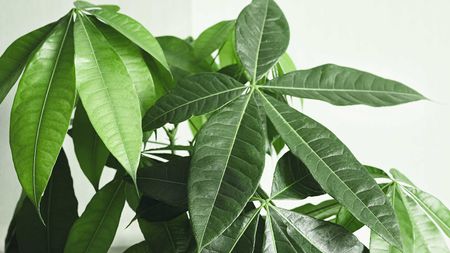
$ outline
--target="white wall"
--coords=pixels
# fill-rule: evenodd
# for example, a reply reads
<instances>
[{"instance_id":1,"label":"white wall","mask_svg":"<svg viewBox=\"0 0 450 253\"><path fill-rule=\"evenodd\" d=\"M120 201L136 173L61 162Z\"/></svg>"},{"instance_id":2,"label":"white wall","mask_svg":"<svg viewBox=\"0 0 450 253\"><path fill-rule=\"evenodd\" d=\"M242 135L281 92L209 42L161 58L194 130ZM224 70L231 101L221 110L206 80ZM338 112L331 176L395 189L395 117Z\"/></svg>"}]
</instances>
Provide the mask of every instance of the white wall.
<instances>
[{"instance_id":1,"label":"white wall","mask_svg":"<svg viewBox=\"0 0 450 253\"><path fill-rule=\"evenodd\" d=\"M329 0L278 0L290 24L291 42L288 50L299 68L307 68L326 63L334 63L361 69L403 82L421 92L432 100L385 108L372 108L364 106L338 107L315 101L306 101L304 111L336 133L350 148L361 162L384 168L397 168L403 171L419 186L438 197L446 204L450 204L448 181L450 177L447 155L450 151L450 105L447 98L450 94L450 47L450 31L447 26L450 22L450 2L443 0L426 1L422 0L345 0L341 1ZM234 19L249 1L243 0L214 1L206 0L137 1L120 1L123 11L139 20L156 35L169 34L184 36L192 33L196 36L205 28L223 19ZM71 5L58 0L36 1L19 0L11 1L2 0L2 11L0 18L0 53L17 37L64 14ZM9 114L12 98L11 94L0 107L0 238L4 238L7 226L20 190L12 165L8 142ZM82 186L88 183L79 171L76 160L72 154L71 161L81 212L93 192ZM133 231L120 229L114 245L128 245L139 240L140 236L134 226ZM263 180L267 187L270 183L270 173L266 173ZM367 243L367 231L362 231L363 240ZM121 227L129 221L125 218ZM64 146L70 148L70 141Z\"/></svg>"}]
</instances>

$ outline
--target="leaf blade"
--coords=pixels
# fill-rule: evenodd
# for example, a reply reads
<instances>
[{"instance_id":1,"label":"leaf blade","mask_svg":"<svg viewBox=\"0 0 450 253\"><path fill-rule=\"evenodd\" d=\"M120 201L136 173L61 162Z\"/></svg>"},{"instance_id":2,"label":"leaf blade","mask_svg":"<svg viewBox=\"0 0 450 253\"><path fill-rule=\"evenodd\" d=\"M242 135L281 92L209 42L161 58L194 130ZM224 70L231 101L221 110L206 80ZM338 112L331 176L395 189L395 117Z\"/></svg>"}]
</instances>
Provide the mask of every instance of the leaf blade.
<instances>
[{"instance_id":1,"label":"leaf blade","mask_svg":"<svg viewBox=\"0 0 450 253\"><path fill-rule=\"evenodd\" d=\"M234 27L235 21L233 20L225 20L227 21L222 21L210 27L203 31L193 43L194 50L198 58L204 58L212 54L216 50L220 48L225 42L227 38L228 38Z\"/></svg>"}]
</instances>

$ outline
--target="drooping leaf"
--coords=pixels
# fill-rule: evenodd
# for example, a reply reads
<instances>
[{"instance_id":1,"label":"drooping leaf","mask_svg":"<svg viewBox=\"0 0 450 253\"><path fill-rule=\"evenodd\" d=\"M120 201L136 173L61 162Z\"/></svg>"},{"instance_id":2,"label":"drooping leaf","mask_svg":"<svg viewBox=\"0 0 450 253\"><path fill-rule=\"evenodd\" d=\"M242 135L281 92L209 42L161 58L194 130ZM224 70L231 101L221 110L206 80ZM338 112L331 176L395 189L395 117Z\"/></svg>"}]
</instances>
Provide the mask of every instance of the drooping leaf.
<instances>
[{"instance_id":1,"label":"drooping leaf","mask_svg":"<svg viewBox=\"0 0 450 253\"><path fill-rule=\"evenodd\" d=\"M72 16L68 15L58 23L30 60L22 76L14 101L11 114L10 133L10 145L15 168L20 182L25 192L35 206L39 207L42 195L43 195L66 134L75 101L75 81L73 59Z\"/></svg>"},{"instance_id":2,"label":"drooping leaf","mask_svg":"<svg viewBox=\"0 0 450 253\"><path fill-rule=\"evenodd\" d=\"M277 63L279 57L286 51L289 41L289 29L287 21L278 5L272 0L253 0L251 4L244 8L240 14L236 22L236 51L243 65L247 70L254 81L258 80L271 68Z\"/></svg>"},{"instance_id":3,"label":"drooping leaf","mask_svg":"<svg viewBox=\"0 0 450 253\"><path fill-rule=\"evenodd\" d=\"M162 222L148 222L144 220L139 220L139 225L146 241L149 243L151 251L163 253L182 253L187 252L190 245L193 240L192 232L187 214L183 214L170 221Z\"/></svg>"},{"instance_id":4,"label":"drooping leaf","mask_svg":"<svg viewBox=\"0 0 450 253\"><path fill-rule=\"evenodd\" d=\"M212 111L233 100L242 94L246 87L232 78L222 74L216 73L204 73L188 77L179 82L176 89L159 99L156 103L145 115L143 121L143 129L148 130L155 129L167 123L178 123L190 118L191 116L204 114Z\"/></svg>"},{"instance_id":5,"label":"drooping leaf","mask_svg":"<svg viewBox=\"0 0 450 253\"><path fill-rule=\"evenodd\" d=\"M142 167L138 172L137 181L139 189L142 190L143 194L155 199L174 206L186 206L187 202L187 183L190 161L190 157L174 157L174 158L165 163L154 164L149 167Z\"/></svg>"},{"instance_id":6,"label":"drooping leaf","mask_svg":"<svg viewBox=\"0 0 450 253\"><path fill-rule=\"evenodd\" d=\"M103 253L107 252L113 240L117 230L120 218L125 202L124 182L120 180L113 180L97 192L88 204L85 210L79 219L75 223L71 229L69 235L64 252L67 253L89 253L87 252Z\"/></svg>"},{"instance_id":7,"label":"drooping leaf","mask_svg":"<svg viewBox=\"0 0 450 253\"><path fill-rule=\"evenodd\" d=\"M130 17L126 15L106 9L93 9L88 11L96 16L100 20L112 27L121 33L126 37L144 50L160 63L166 70L170 72L170 70L163 52L158 42L148 30L138 22Z\"/></svg>"},{"instance_id":8,"label":"drooping leaf","mask_svg":"<svg viewBox=\"0 0 450 253\"><path fill-rule=\"evenodd\" d=\"M329 222L319 220L294 212L271 206L266 219L266 230L264 248L264 252L297 252L314 253L319 252L323 253L332 252L357 252L359 253L364 251L364 247L355 236L341 227Z\"/></svg>"},{"instance_id":9,"label":"drooping leaf","mask_svg":"<svg viewBox=\"0 0 450 253\"><path fill-rule=\"evenodd\" d=\"M324 192L320 186L310 173L308 169L302 161L296 157L290 152L288 152L280 158L276 165L272 187L271 198L276 199L302 199L311 196L315 196L324 194Z\"/></svg>"},{"instance_id":10,"label":"drooping leaf","mask_svg":"<svg viewBox=\"0 0 450 253\"><path fill-rule=\"evenodd\" d=\"M233 30L235 22L234 20L228 20L226 21L222 21L210 27L201 33L198 38L194 41L193 45L194 51L198 58L202 59L206 57L211 55L215 50L220 49L230 35Z\"/></svg>"},{"instance_id":11,"label":"drooping leaf","mask_svg":"<svg viewBox=\"0 0 450 253\"><path fill-rule=\"evenodd\" d=\"M339 225L340 225L346 229L351 232L354 232L358 230L365 225L363 224L359 221L349 212L347 208L343 207L342 206L336 216L336 220L335 223Z\"/></svg>"},{"instance_id":12,"label":"drooping leaf","mask_svg":"<svg viewBox=\"0 0 450 253\"><path fill-rule=\"evenodd\" d=\"M188 189L189 209L197 244L200 249L221 234L239 215L258 186L264 165L264 135L257 106L252 94L248 94L241 97L211 116L198 135L191 163L191 168L188 183Z\"/></svg>"},{"instance_id":13,"label":"drooping leaf","mask_svg":"<svg viewBox=\"0 0 450 253\"><path fill-rule=\"evenodd\" d=\"M123 252L125 253L152 253L151 248L148 242L146 241L142 241L142 242L135 244L130 247Z\"/></svg>"},{"instance_id":14,"label":"drooping leaf","mask_svg":"<svg viewBox=\"0 0 450 253\"><path fill-rule=\"evenodd\" d=\"M337 200L331 199L322 202L316 205L308 203L301 206L295 208L290 211L293 211L302 214L307 215L314 218L324 220L329 218L337 214L342 206L336 201Z\"/></svg>"},{"instance_id":15,"label":"drooping leaf","mask_svg":"<svg viewBox=\"0 0 450 253\"><path fill-rule=\"evenodd\" d=\"M372 74L354 69L331 64L327 64L306 70L298 70L272 80L260 87L268 90L278 92L282 94L305 98L322 100L335 105L348 105L363 104L371 106L389 106L425 99L421 94L401 83L376 76Z\"/></svg>"},{"instance_id":16,"label":"drooping leaf","mask_svg":"<svg viewBox=\"0 0 450 253\"><path fill-rule=\"evenodd\" d=\"M78 203L73 190L73 184L67 159L62 149L56 163L43 198L41 208L42 217L45 223L45 226L41 220L36 209L28 198L24 198L20 208L18 208L16 219L16 235L19 252L28 253L32 253L63 252L65 243L71 227L78 217L77 209Z\"/></svg>"},{"instance_id":17,"label":"drooping leaf","mask_svg":"<svg viewBox=\"0 0 450 253\"><path fill-rule=\"evenodd\" d=\"M98 135L90 122L87 114L81 102L77 106L73 122L72 133L73 133L72 137L74 144L74 148L77 159L83 172L96 190L98 190L100 179L105 165L110 153Z\"/></svg>"},{"instance_id":18,"label":"drooping leaf","mask_svg":"<svg viewBox=\"0 0 450 253\"><path fill-rule=\"evenodd\" d=\"M13 42L5 51L0 58L0 104L6 96L10 90L14 85L21 74L24 67L35 49L38 48L41 43L46 37L53 28L55 27L56 23L51 23L49 24L22 36Z\"/></svg>"},{"instance_id":19,"label":"drooping leaf","mask_svg":"<svg viewBox=\"0 0 450 253\"><path fill-rule=\"evenodd\" d=\"M140 105L139 100L130 77L124 64L118 55L111 47L100 31L96 29L89 19L80 15L75 22L75 63L77 87L78 93L92 125L107 148L121 164L134 180L139 162L142 138Z\"/></svg>"},{"instance_id":20,"label":"drooping leaf","mask_svg":"<svg viewBox=\"0 0 450 253\"><path fill-rule=\"evenodd\" d=\"M323 189L344 206L359 220L376 232L390 243L400 248L399 230L393 210L382 191L374 180L340 140L331 132L323 126L308 117L276 99L261 93L262 100L267 114L273 124L294 155L300 158Z\"/></svg>"},{"instance_id":21,"label":"drooping leaf","mask_svg":"<svg viewBox=\"0 0 450 253\"><path fill-rule=\"evenodd\" d=\"M123 62L132 81L140 102L142 115L153 105L156 100L155 90L153 80L149 70L146 64L140 49L124 36L110 27L100 22L95 22L96 25L100 30Z\"/></svg>"}]
</instances>

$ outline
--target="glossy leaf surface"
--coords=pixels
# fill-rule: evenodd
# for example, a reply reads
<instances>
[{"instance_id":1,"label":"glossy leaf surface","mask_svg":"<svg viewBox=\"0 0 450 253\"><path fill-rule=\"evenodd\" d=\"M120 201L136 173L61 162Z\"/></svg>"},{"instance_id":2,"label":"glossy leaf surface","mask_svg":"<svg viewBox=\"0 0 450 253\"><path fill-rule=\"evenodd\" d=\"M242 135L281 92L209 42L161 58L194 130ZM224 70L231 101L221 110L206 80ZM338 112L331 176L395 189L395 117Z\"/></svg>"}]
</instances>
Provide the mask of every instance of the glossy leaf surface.
<instances>
[{"instance_id":1,"label":"glossy leaf surface","mask_svg":"<svg viewBox=\"0 0 450 253\"><path fill-rule=\"evenodd\" d=\"M241 61L254 81L258 80L271 68L277 63L279 57L286 51L289 41L289 28L285 17L278 5L272 0L253 0L251 4L244 8L240 14L236 22L236 51Z\"/></svg>"},{"instance_id":2,"label":"glossy leaf surface","mask_svg":"<svg viewBox=\"0 0 450 253\"><path fill-rule=\"evenodd\" d=\"M239 215L258 186L264 165L264 135L257 106L251 93L241 97L211 116L198 135L193 157L191 163L191 167L188 184L189 210L198 247L201 248L222 233Z\"/></svg>"},{"instance_id":3,"label":"glossy leaf surface","mask_svg":"<svg viewBox=\"0 0 450 253\"><path fill-rule=\"evenodd\" d=\"M261 95L268 116L283 139L289 147L292 153L301 159L324 190L344 206L357 218L392 244L400 248L399 230L394 213L384 194L374 180L340 140L336 136L323 126L287 105L267 95Z\"/></svg>"},{"instance_id":4,"label":"glossy leaf surface","mask_svg":"<svg viewBox=\"0 0 450 253\"><path fill-rule=\"evenodd\" d=\"M198 58L204 58L212 54L215 50L220 49L230 35L233 30L235 22L234 20L229 20L225 21L222 21L210 27L201 33L197 39L193 43L194 50Z\"/></svg>"},{"instance_id":5,"label":"glossy leaf surface","mask_svg":"<svg viewBox=\"0 0 450 253\"><path fill-rule=\"evenodd\" d=\"M371 106L389 106L425 99L421 94L401 83L376 76L372 74L354 69L331 64L327 64L306 70L295 71L278 78L272 80L262 87L266 89L284 94L303 98L316 99L325 101L335 105L348 105L363 104Z\"/></svg>"},{"instance_id":6,"label":"glossy leaf surface","mask_svg":"<svg viewBox=\"0 0 450 253\"><path fill-rule=\"evenodd\" d=\"M73 61L73 45L71 16L67 16L57 24L48 37L40 46L29 62L22 76L14 101L11 114L10 131L10 145L15 168L20 182L25 192L35 206L39 207L42 195L43 195L66 134L75 101L75 81Z\"/></svg>"}]
</instances>

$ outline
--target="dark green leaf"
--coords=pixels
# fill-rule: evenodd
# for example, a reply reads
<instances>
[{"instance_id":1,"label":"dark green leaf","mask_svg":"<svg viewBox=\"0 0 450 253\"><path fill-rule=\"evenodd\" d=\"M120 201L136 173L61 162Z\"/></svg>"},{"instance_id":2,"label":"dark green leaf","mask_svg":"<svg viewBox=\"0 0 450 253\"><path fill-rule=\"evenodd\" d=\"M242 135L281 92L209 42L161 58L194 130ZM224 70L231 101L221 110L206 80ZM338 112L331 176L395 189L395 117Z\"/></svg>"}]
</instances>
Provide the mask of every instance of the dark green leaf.
<instances>
[{"instance_id":1,"label":"dark green leaf","mask_svg":"<svg viewBox=\"0 0 450 253\"><path fill-rule=\"evenodd\" d=\"M146 241L142 241L142 242L135 244L123 252L125 253L152 253L149 243Z\"/></svg>"},{"instance_id":2,"label":"dark green leaf","mask_svg":"<svg viewBox=\"0 0 450 253\"><path fill-rule=\"evenodd\" d=\"M145 196L141 198L139 205L136 210L136 218L140 219L144 219L147 221L153 222L166 221L171 220L178 216L187 211L187 206L181 207L174 207L154 199L149 198Z\"/></svg>"},{"instance_id":3,"label":"dark green leaf","mask_svg":"<svg viewBox=\"0 0 450 253\"><path fill-rule=\"evenodd\" d=\"M167 123L178 123L190 118L193 114L196 116L210 112L233 100L242 94L246 87L232 78L222 74L216 73L204 73L188 77L179 82L176 89L159 99L156 103L145 115L143 121L143 129L148 130L155 129Z\"/></svg>"},{"instance_id":4,"label":"dark green leaf","mask_svg":"<svg viewBox=\"0 0 450 253\"><path fill-rule=\"evenodd\" d=\"M308 203L298 207L292 209L292 211L306 215L307 215L314 218L324 220L329 218L337 214L342 206L335 200L333 199L329 200L327 200L320 203L316 205Z\"/></svg>"},{"instance_id":5,"label":"dark green leaf","mask_svg":"<svg viewBox=\"0 0 450 253\"><path fill-rule=\"evenodd\" d=\"M244 70L241 65L237 64L231 64L233 65L229 65L219 70L218 72L229 76L244 84L248 81Z\"/></svg>"},{"instance_id":6,"label":"dark green leaf","mask_svg":"<svg viewBox=\"0 0 450 253\"><path fill-rule=\"evenodd\" d=\"M120 218L125 202L124 181L114 180L106 185L96 193L87 206L80 218L76 221L71 230L64 251L66 253L77 253L81 252L86 253L90 252L101 253L106 253L111 245L118 227Z\"/></svg>"},{"instance_id":7,"label":"dark green leaf","mask_svg":"<svg viewBox=\"0 0 450 253\"><path fill-rule=\"evenodd\" d=\"M260 87L262 88L278 92L282 94L305 98L322 100L335 105L348 105L363 104L371 106L389 106L425 99L423 96L416 91L398 82L382 78L369 73L350 68L329 64L327 64L310 69L295 71L270 81L265 85Z\"/></svg>"},{"instance_id":8,"label":"dark green leaf","mask_svg":"<svg viewBox=\"0 0 450 253\"><path fill-rule=\"evenodd\" d=\"M243 65L246 68L254 82L258 80L277 63L279 57L286 51L289 41L289 29L287 21L278 5L272 0L253 0L251 4L244 8L240 14L236 22L236 50Z\"/></svg>"},{"instance_id":9,"label":"dark green leaf","mask_svg":"<svg viewBox=\"0 0 450 253\"><path fill-rule=\"evenodd\" d=\"M201 59L211 55L215 50L220 49L230 35L233 30L235 22L234 20L229 20L227 21L222 21L210 27L201 33L198 38L194 41L193 46L196 56Z\"/></svg>"},{"instance_id":10,"label":"dark green leaf","mask_svg":"<svg viewBox=\"0 0 450 253\"><path fill-rule=\"evenodd\" d=\"M77 89L90 120L94 128L107 148L122 165L134 180L139 162L142 138L140 105L139 100L130 77L124 64L118 55L111 47L100 31L99 32L89 19L83 16L78 16L75 25L75 48L76 54L75 58Z\"/></svg>"},{"instance_id":11,"label":"dark green leaf","mask_svg":"<svg viewBox=\"0 0 450 253\"><path fill-rule=\"evenodd\" d=\"M68 15L58 23L30 60L23 74L16 94L11 113L10 134L10 143L13 160L19 180L25 192L35 206L39 207L42 195L43 195L66 134L75 101L75 81L73 59L74 52L73 47L71 15Z\"/></svg>"},{"instance_id":12,"label":"dark green leaf","mask_svg":"<svg viewBox=\"0 0 450 253\"><path fill-rule=\"evenodd\" d=\"M401 248L398 225L392 208L376 182L356 159L350 151L335 135L323 126L301 113L295 110L288 105L266 95L262 95L266 112L275 127L294 155L301 159L324 190L344 206L357 218L392 244Z\"/></svg>"},{"instance_id":13,"label":"dark green leaf","mask_svg":"<svg viewBox=\"0 0 450 253\"><path fill-rule=\"evenodd\" d=\"M275 171L272 186L271 199L302 199L311 196L315 196L324 194L324 192L320 186L310 173L308 169L303 162L292 154L291 152L288 152L279 159Z\"/></svg>"},{"instance_id":14,"label":"dark green leaf","mask_svg":"<svg viewBox=\"0 0 450 253\"><path fill-rule=\"evenodd\" d=\"M236 100L213 115L204 126L198 135L193 157L191 163L191 168L188 183L189 208L195 236L200 249L221 234L239 215L257 188L264 166L264 135L257 106L252 94L248 94Z\"/></svg>"}]
</instances>

